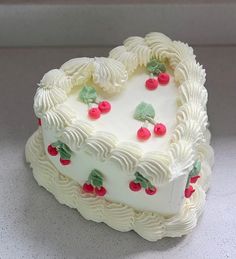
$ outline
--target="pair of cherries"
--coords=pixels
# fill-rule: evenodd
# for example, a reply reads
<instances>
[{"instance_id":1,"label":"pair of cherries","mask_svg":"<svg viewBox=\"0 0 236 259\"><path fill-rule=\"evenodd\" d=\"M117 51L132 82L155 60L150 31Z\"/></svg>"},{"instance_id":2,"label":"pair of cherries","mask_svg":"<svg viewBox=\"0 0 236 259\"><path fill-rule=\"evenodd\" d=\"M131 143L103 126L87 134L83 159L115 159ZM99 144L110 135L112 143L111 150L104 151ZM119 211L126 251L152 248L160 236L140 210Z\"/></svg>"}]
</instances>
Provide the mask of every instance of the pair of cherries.
<instances>
[{"instance_id":1,"label":"pair of cherries","mask_svg":"<svg viewBox=\"0 0 236 259\"><path fill-rule=\"evenodd\" d=\"M188 188L185 189L185 196L186 198L190 198L195 191L195 190L192 185L189 185ZM190 183L195 184L200 177L201 176L197 175L190 178Z\"/></svg>"},{"instance_id":2,"label":"pair of cherries","mask_svg":"<svg viewBox=\"0 0 236 259\"><path fill-rule=\"evenodd\" d=\"M147 140L151 137L151 133L150 130L146 127L141 127L137 132L137 138L140 140L145 141L143 140ZM164 124L160 123L156 123L154 126L154 127L153 131L155 135L160 137L165 135L166 133L166 126Z\"/></svg>"},{"instance_id":3,"label":"pair of cherries","mask_svg":"<svg viewBox=\"0 0 236 259\"><path fill-rule=\"evenodd\" d=\"M47 149L48 153L52 156L57 156L59 152L58 153L58 148L56 147L51 146L53 145L49 145ZM61 156L60 161L60 163L64 166L68 165L72 162L71 161L70 159L63 159Z\"/></svg>"},{"instance_id":4,"label":"pair of cherries","mask_svg":"<svg viewBox=\"0 0 236 259\"><path fill-rule=\"evenodd\" d=\"M90 118L95 120L96 119L100 118L101 114L103 114L108 113L111 109L111 104L107 101L102 101L98 103L98 107L93 107L88 110L88 115Z\"/></svg>"},{"instance_id":5,"label":"pair of cherries","mask_svg":"<svg viewBox=\"0 0 236 259\"><path fill-rule=\"evenodd\" d=\"M161 72L163 73L158 73L160 74L156 77L153 77L146 80L145 85L148 90L155 90L158 86L158 84L165 85L169 83L170 78L168 73L167 73Z\"/></svg>"},{"instance_id":6,"label":"pair of cherries","mask_svg":"<svg viewBox=\"0 0 236 259\"><path fill-rule=\"evenodd\" d=\"M84 183L83 187L83 191L87 193L92 193L96 192L94 193L99 196L103 196L105 195L107 191L106 191L105 187L102 186L98 187L94 187L91 183L85 182L87 183Z\"/></svg>"},{"instance_id":7,"label":"pair of cherries","mask_svg":"<svg viewBox=\"0 0 236 259\"><path fill-rule=\"evenodd\" d=\"M142 185L139 182L131 181L129 184L130 191L131 190L135 192L137 192L141 190L142 189ZM146 194L150 195L154 195L157 191L157 188L153 186L145 188L145 190Z\"/></svg>"}]
</instances>

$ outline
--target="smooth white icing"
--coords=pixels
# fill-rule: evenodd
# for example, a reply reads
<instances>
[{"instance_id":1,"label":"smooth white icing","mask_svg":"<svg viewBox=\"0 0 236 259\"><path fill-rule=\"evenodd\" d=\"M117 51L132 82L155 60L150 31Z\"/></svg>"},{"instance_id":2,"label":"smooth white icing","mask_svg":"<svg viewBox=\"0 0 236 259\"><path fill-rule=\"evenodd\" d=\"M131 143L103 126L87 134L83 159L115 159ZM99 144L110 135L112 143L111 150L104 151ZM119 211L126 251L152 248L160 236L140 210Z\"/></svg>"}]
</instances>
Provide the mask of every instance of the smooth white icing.
<instances>
[{"instance_id":1,"label":"smooth white icing","mask_svg":"<svg viewBox=\"0 0 236 259\"><path fill-rule=\"evenodd\" d=\"M203 162L202 178L200 184L195 184L193 188L197 189L190 199L186 199L180 211L175 215L170 217L166 217L156 213L136 210L129 206L121 203L111 202L104 199L83 192L77 182L60 174L52 163L50 162L45 154L42 138L41 130L39 128L28 141L26 147L26 158L33 169L33 173L39 185L43 186L54 195L59 202L73 208L77 209L84 218L98 222L103 222L111 227L120 231L128 231L133 229L135 231L144 238L150 241L155 241L164 237L175 237L184 235L188 233L196 226L197 220L202 213L205 201L205 194L201 186L207 188L210 172L210 167L206 167L207 163Z\"/></svg>"}]
</instances>

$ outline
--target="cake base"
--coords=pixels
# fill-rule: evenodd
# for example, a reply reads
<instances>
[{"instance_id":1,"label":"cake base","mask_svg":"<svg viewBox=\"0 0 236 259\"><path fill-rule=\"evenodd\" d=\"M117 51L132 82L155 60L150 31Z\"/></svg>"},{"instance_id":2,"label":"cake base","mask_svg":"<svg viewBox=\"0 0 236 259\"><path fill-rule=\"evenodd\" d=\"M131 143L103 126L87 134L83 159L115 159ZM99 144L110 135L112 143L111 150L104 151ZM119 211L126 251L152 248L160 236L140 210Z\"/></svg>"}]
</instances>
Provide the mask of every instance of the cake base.
<instances>
[{"instance_id":1,"label":"cake base","mask_svg":"<svg viewBox=\"0 0 236 259\"><path fill-rule=\"evenodd\" d=\"M103 222L115 229L124 232L133 230L146 239L150 241L155 241L164 237L179 237L188 233L196 226L198 219L202 213L205 202L205 194L208 184L210 172L202 172L202 176L207 175L207 177L202 177L201 181L193 187L197 189L190 199L185 199L184 205L179 213L170 217L166 217L156 213L145 211L140 211L136 210L131 207L124 204L112 202L100 197L90 194L84 192L79 184L73 180L61 174L50 161L47 157L44 150L44 146L41 127L30 137L26 145L26 159L30 164L33 170L33 174L38 184L52 193L59 202L72 208L77 209L84 218L98 222Z\"/></svg>"}]
</instances>

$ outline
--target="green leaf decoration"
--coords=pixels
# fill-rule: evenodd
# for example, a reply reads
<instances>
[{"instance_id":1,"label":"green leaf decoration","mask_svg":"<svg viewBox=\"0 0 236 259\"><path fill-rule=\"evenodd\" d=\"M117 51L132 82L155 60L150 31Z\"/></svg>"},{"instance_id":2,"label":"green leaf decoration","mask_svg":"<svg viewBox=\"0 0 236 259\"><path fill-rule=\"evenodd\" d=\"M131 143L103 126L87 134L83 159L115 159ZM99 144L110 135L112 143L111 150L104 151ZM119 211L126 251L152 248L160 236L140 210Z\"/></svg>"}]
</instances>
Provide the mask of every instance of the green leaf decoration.
<instances>
[{"instance_id":1,"label":"green leaf decoration","mask_svg":"<svg viewBox=\"0 0 236 259\"><path fill-rule=\"evenodd\" d=\"M69 160L71 157L72 152L70 148L65 144L59 140L57 141L52 143L51 146L57 148L57 149L59 153L61 158L64 159Z\"/></svg>"},{"instance_id":2,"label":"green leaf decoration","mask_svg":"<svg viewBox=\"0 0 236 259\"><path fill-rule=\"evenodd\" d=\"M85 104L91 103L96 101L97 95L96 91L93 87L89 86L84 86L81 90L79 94L79 98L82 102L87 103Z\"/></svg>"},{"instance_id":3,"label":"green leaf decoration","mask_svg":"<svg viewBox=\"0 0 236 259\"><path fill-rule=\"evenodd\" d=\"M162 63L156 59L152 59L149 63L148 61L147 68L148 72L154 74L154 75L158 75L159 73L167 71L166 70L166 66Z\"/></svg>"},{"instance_id":4,"label":"green leaf decoration","mask_svg":"<svg viewBox=\"0 0 236 259\"><path fill-rule=\"evenodd\" d=\"M63 159L69 160L71 157L71 153L72 153L71 149L65 144L63 142L59 148L60 157Z\"/></svg>"},{"instance_id":5,"label":"green leaf decoration","mask_svg":"<svg viewBox=\"0 0 236 259\"><path fill-rule=\"evenodd\" d=\"M103 186L103 176L101 172L96 169L92 170L92 171L89 176L89 179L88 179L90 183L92 183L95 187L99 187Z\"/></svg>"},{"instance_id":6,"label":"green leaf decoration","mask_svg":"<svg viewBox=\"0 0 236 259\"><path fill-rule=\"evenodd\" d=\"M58 141L52 143L51 146L55 148L59 148L62 143L62 142L58 140Z\"/></svg>"},{"instance_id":7,"label":"green leaf decoration","mask_svg":"<svg viewBox=\"0 0 236 259\"><path fill-rule=\"evenodd\" d=\"M135 178L134 182L139 183L141 184L142 188L146 189L148 187L152 185L150 184L149 180L144 177L138 172L136 172L135 175L136 178Z\"/></svg>"},{"instance_id":8,"label":"green leaf decoration","mask_svg":"<svg viewBox=\"0 0 236 259\"><path fill-rule=\"evenodd\" d=\"M189 175L190 175L190 177L196 176L200 173L201 169L201 164L200 160L199 160L195 161L195 162L193 166L193 169L191 171Z\"/></svg>"},{"instance_id":9,"label":"green leaf decoration","mask_svg":"<svg viewBox=\"0 0 236 259\"><path fill-rule=\"evenodd\" d=\"M151 119L149 118L154 119L155 115L155 111L152 105L144 102L141 102L136 108L135 110L134 117L136 120L143 121L149 120Z\"/></svg>"},{"instance_id":10,"label":"green leaf decoration","mask_svg":"<svg viewBox=\"0 0 236 259\"><path fill-rule=\"evenodd\" d=\"M195 162L193 166L193 168L190 172L187 180L186 187L187 188L189 187L190 181L191 178L198 175L200 173L201 169L201 164L200 160L199 160L195 161Z\"/></svg>"},{"instance_id":11,"label":"green leaf decoration","mask_svg":"<svg viewBox=\"0 0 236 259\"><path fill-rule=\"evenodd\" d=\"M100 179L93 179L92 182L93 185L97 187L101 187L103 185L103 181Z\"/></svg>"}]
</instances>

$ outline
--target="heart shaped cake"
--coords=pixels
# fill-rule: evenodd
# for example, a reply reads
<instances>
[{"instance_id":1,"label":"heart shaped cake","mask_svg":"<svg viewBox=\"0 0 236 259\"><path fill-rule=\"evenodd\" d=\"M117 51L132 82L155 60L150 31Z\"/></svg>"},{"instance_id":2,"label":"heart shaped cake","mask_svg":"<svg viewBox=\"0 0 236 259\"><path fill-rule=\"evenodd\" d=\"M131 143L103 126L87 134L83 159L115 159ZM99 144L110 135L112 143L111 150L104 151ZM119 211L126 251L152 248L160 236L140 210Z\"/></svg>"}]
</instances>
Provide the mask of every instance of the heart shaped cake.
<instances>
[{"instance_id":1,"label":"heart shaped cake","mask_svg":"<svg viewBox=\"0 0 236 259\"><path fill-rule=\"evenodd\" d=\"M203 209L214 157L210 142L210 135L206 107L208 96L205 87L205 70L197 62L192 48L182 42L174 41L160 33L150 33L143 37L129 37L123 44L111 50L108 57L76 58L65 63L58 69L54 69L45 74L39 84L34 100L34 110L38 120L38 129L29 139L26 146L26 158L32 167L34 176L38 183L54 195L58 201L78 210L84 218L98 222L103 222L115 229L122 231L134 230L145 239L155 241L167 236L172 237L181 236L188 233L194 228Z\"/></svg>"}]
</instances>

